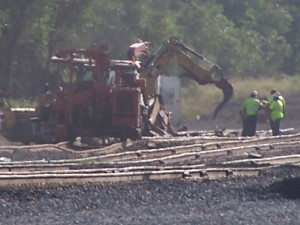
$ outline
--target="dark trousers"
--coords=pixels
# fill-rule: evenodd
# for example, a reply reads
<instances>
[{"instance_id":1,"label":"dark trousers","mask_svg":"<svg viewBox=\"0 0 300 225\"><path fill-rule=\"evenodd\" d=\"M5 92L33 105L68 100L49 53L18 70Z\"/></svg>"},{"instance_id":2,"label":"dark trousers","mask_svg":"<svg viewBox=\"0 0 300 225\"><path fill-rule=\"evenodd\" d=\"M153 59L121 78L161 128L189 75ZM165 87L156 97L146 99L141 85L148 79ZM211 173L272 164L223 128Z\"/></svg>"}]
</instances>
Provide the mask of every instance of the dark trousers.
<instances>
[{"instance_id":1,"label":"dark trousers","mask_svg":"<svg viewBox=\"0 0 300 225\"><path fill-rule=\"evenodd\" d=\"M273 121L271 120L270 119L270 124L272 131L273 136L281 135L280 134L280 125L281 119L278 119Z\"/></svg>"},{"instance_id":2,"label":"dark trousers","mask_svg":"<svg viewBox=\"0 0 300 225\"><path fill-rule=\"evenodd\" d=\"M243 125L242 136L254 136L256 132L257 116L258 115L253 115L249 116L246 116L244 120L243 121Z\"/></svg>"}]
</instances>

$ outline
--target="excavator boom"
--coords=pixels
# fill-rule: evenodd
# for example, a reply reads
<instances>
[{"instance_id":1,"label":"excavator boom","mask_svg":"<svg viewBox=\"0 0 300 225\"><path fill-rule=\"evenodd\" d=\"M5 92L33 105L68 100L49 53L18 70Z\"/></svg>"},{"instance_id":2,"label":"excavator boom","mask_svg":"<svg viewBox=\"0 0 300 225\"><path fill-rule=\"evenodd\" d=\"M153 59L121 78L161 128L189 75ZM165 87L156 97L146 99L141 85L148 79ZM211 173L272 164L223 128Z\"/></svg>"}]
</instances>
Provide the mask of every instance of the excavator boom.
<instances>
[{"instance_id":1,"label":"excavator boom","mask_svg":"<svg viewBox=\"0 0 300 225\"><path fill-rule=\"evenodd\" d=\"M184 75L191 79L195 80L199 85L214 84L218 88L222 90L223 94L223 100L219 103L214 112L213 117L215 119L220 111L226 103L230 100L233 95L233 86L224 78L223 73L221 69L218 65L213 63L207 59L202 55L189 47L182 42L176 39L172 38L172 39L165 41L161 47L151 55L147 61L143 63L144 67L140 71L141 76L147 81L147 87L145 91L146 96L152 96L155 92L155 85L157 77L162 74L163 71L166 67L171 59L176 59L178 65L182 67L186 72Z\"/></svg>"}]
</instances>

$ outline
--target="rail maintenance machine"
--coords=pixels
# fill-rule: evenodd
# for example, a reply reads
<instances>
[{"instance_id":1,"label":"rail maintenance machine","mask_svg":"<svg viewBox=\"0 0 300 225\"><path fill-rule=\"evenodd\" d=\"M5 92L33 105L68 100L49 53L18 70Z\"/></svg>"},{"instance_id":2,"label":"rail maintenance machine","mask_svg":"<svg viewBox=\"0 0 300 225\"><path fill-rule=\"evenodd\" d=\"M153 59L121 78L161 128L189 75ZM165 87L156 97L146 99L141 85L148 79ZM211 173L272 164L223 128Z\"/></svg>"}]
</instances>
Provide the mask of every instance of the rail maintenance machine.
<instances>
[{"instance_id":1,"label":"rail maintenance machine","mask_svg":"<svg viewBox=\"0 0 300 225\"><path fill-rule=\"evenodd\" d=\"M47 90L39 96L39 103L35 110L31 110L11 108L4 110L4 119L1 127L2 135L9 140L21 142L25 144L32 143L56 143L62 141L74 141L76 137L116 137L124 140L128 138L133 139L139 139L144 135L173 135L174 133L171 128L169 113L165 110L160 98L156 95L155 84L160 73L166 66L171 58L176 58L178 62L188 73L190 78L196 81L201 85L214 84L223 91L224 96L223 100L215 110L215 115L226 102L231 98L233 91L232 85L224 78L218 65L212 63L205 58L176 39L169 39L161 47L142 62L141 67L137 67L136 63L131 60L115 60L111 59L106 45L99 45L89 49L61 49L50 60L55 66L54 73L56 84L54 90ZM197 61L193 59L196 55ZM203 63L208 67L203 67Z\"/></svg>"}]
</instances>

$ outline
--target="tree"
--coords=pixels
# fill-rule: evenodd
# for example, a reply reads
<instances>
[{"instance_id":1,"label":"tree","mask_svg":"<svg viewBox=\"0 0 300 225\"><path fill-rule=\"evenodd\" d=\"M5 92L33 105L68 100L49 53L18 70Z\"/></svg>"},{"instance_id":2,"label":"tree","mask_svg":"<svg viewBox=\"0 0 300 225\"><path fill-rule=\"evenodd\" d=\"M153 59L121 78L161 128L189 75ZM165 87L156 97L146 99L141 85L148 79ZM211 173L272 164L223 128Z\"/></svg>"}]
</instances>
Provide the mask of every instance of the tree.
<instances>
[{"instance_id":1,"label":"tree","mask_svg":"<svg viewBox=\"0 0 300 225\"><path fill-rule=\"evenodd\" d=\"M24 25L26 21L27 10L30 5L34 4L35 0L24 0L16 1L4 0L0 2L1 18L1 23L2 30L0 42L1 43L0 48L0 58L2 63L0 67L1 83L1 89L5 92L11 91L9 90L12 73L12 68L17 63L14 59L14 53L16 50L17 44L24 28Z\"/></svg>"},{"instance_id":2,"label":"tree","mask_svg":"<svg viewBox=\"0 0 300 225\"><path fill-rule=\"evenodd\" d=\"M139 38L151 42L151 50L156 50L163 42L171 37L180 39L212 61L219 64L227 75L258 76L271 76L282 72L294 74L300 71L299 39L300 23L300 6L298 0L254 0L250 1L238 0L184 0L180 1L168 0L148 0L146 5L144 0L116 0L112 1L102 0L49 0L1 0L0 5L0 87L5 91L10 91L17 96L34 96L43 82L51 82L50 58L58 48L88 48L94 43L104 42L108 45L112 58L125 59L128 46Z\"/></svg>"},{"instance_id":3,"label":"tree","mask_svg":"<svg viewBox=\"0 0 300 225\"><path fill-rule=\"evenodd\" d=\"M243 65L244 70L249 74L258 75L262 75L273 74L280 70L281 66L284 62L284 59L290 55L291 49L285 38L290 26L292 19L292 17L287 7L283 4L281 0L276 1L270 0L255 0L251 1L235 0L231 0L227 1L219 1L223 6L225 15L234 22L235 26L241 31L239 36L242 43L241 49L245 53L244 56L248 58L248 64Z\"/></svg>"}]
</instances>

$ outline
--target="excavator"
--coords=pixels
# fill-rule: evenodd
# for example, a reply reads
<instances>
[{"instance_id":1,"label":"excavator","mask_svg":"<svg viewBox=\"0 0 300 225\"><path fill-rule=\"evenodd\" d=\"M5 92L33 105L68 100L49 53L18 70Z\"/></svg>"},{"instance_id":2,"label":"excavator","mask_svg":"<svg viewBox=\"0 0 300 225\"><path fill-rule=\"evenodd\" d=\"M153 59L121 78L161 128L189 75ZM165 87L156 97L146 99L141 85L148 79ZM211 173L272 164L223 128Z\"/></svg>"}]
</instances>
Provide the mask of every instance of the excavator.
<instances>
[{"instance_id":1,"label":"excavator","mask_svg":"<svg viewBox=\"0 0 300 225\"><path fill-rule=\"evenodd\" d=\"M108 47L104 44L98 45L88 49L61 49L50 59L55 68L53 73L56 83L55 88L49 91L49 85L39 97L38 106L34 109L6 108L3 112L1 127L1 134L9 140L21 142L25 144L34 143L55 143L63 141L74 142L77 137L91 138L96 137L112 137L122 139L139 139L143 136L166 135L176 135L171 126L171 114L165 110L162 100L156 92L155 86L158 77L168 64L171 59L175 58L180 66L186 70L189 78L193 79L201 85L213 84L224 92L223 101L219 104L214 113L215 118L219 111L231 97L233 93L233 87L224 77L219 66L212 63L200 54L188 47L181 41L174 39L169 39L156 51L152 54L148 54L143 60L137 62L133 60L119 60L111 59L108 51ZM196 57L197 61L192 58Z\"/></svg>"},{"instance_id":2,"label":"excavator","mask_svg":"<svg viewBox=\"0 0 300 225\"><path fill-rule=\"evenodd\" d=\"M162 74L171 60L175 59L178 65L182 67L185 71L184 75L202 85L212 84L223 91L223 99L214 110L213 119L215 119L222 108L229 101L233 95L233 87L224 76L220 66L211 62L199 53L189 47L181 41L175 38L171 38L165 41L161 47L156 50L153 54L149 54L149 51L144 51L140 52L141 58L142 59L141 66L139 70L141 77L145 79L147 84L142 95L146 96L146 102L149 102L149 107L151 108L149 117L151 124L156 125L164 130L168 127L168 120L162 106L163 103L159 95L155 97L157 81L157 77ZM135 57L139 58L139 54ZM146 46L149 43L145 42ZM164 123L160 122L164 120ZM157 119L159 122L156 123Z\"/></svg>"}]
</instances>

